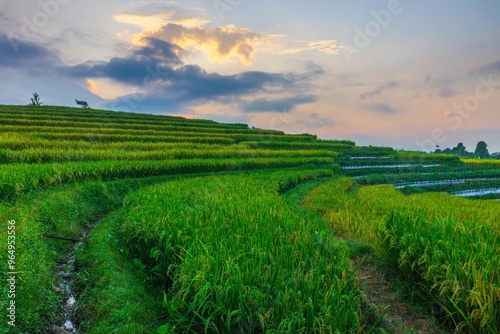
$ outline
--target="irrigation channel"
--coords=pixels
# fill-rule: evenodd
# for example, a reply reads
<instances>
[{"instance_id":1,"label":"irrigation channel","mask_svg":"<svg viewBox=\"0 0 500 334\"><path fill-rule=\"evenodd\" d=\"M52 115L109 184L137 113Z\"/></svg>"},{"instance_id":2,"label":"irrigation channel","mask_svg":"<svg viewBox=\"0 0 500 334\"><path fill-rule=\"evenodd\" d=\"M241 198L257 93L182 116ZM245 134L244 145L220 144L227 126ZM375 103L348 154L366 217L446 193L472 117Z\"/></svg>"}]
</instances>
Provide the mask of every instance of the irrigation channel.
<instances>
[{"instance_id":1,"label":"irrigation channel","mask_svg":"<svg viewBox=\"0 0 500 334\"><path fill-rule=\"evenodd\" d=\"M470 197L483 196L493 194L500 194L500 188L486 188L484 189L476 189L464 190L451 193L453 195L463 197Z\"/></svg>"},{"instance_id":2,"label":"irrigation channel","mask_svg":"<svg viewBox=\"0 0 500 334\"><path fill-rule=\"evenodd\" d=\"M54 326L54 332L59 334L70 333L78 333L76 326L73 322L73 316L77 303L73 289L75 272L75 267L74 265L76 257L76 253L79 248L85 242L88 235L95 227L99 221L96 221L89 226L84 231L81 239L75 243L74 247L67 255L64 260L60 265L57 280L59 282L58 287L59 290L65 298L64 310L59 319L59 324Z\"/></svg>"},{"instance_id":3,"label":"irrigation channel","mask_svg":"<svg viewBox=\"0 0 500 334\"><path fill-rule=\"evenodd\" d=\"M416 167L429 168L438 167L442 166L439 164L417 165L413 164L398 164L394 165L374 165L352 166L342 166L341 169L346 170L367 169L387 169L406 168Z\"/></svg>"}]
</instances>

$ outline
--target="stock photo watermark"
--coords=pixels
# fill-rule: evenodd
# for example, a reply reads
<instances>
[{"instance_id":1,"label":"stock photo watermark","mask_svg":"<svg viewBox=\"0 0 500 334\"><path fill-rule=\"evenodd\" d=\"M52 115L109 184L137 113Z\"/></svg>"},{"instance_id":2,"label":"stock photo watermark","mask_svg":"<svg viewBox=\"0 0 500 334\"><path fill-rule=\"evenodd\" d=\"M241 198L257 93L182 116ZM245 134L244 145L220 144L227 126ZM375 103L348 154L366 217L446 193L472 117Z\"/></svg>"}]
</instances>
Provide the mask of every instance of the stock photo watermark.
<instances>
[{"instance_id":1,"label":"stock photo watermark","mask_svg":"<svg viewBox=\"0 0 500 334\"><path fill-rule=\"evenodd\" d=\"M477 84L473 93L464 98L461 103L455 103L452 107L445 110L443 114L444 123L450 124L448 131L456 131L463 125L464 121L470 118L480 107L482 102L488 100L497 89L500 88L500 81L496 81L491 73L487 78L483 77L479 78ZM417 139L413 142L419 147L419 149L424 151L428 150L432 151L442 144L445 143L448 138L447 131L442 127L436 127L431 132L429 137L422 140Z\"/></svg>"},{"instance_id":2,"label":"stock photo watermark","mask_svg":"<svg viewBox=\"0 0 500 334\"><path fill-rule=\"evenodd\" d=\"M340 52L342 53L346 61L350 64L352 61L352 56L355 54L361 54L363 50L367 48L371 45L372 41L379 37L382 32L393 22L394 17L401 14L405 8L400 0L390 0L387 4L385 9L375 10L370 11L370 15L373 19L367 22L362 28L357 25L354 29L355 34L351 43L340 43L342 47ZM413 0L407 0L407 2L411 2Z\"/></svg>"},{"instance_id":3,"label":"stock photo watermark","mask_svg":"<svg viewBox=\"0 0 500 334\"><path fill-rule=\"evenodd\" d=\"M226 13L234 11L237 7L243 3L243 0L212 0L212 6L216 13L218 18L221 20L224 19Z\"/></svg>"},{"instance_id":4,"label":"stock photo watermark","mask_svg":"<svg viewBox=\"0 0 500 334\"><path fill-rule=\"evenodd\" d=\"M7 32L7 36L13 48L15 53L19 53L19 45L22 44L22 40L28 38L36 38L41 29L42 29L48 25L52 19L59 15L62 7L70 3L73 0L40 0L38 3L38 7L36 12L28 17L23 15L20 31L20 34L18 33Z\"/></svg>"},{"instance_id":5,"label":"stock photo watermark","mask_svg":"<svg viewBox=\"0 0 500 334\"><path fill-rule=\"evenodd\" d=\"M7 280L8 287L7 322L9 326L16 326L16 283L17 279L16 260L16 220L10 220L7 224L8 233L7 248L8 255L7 266Z\"/></svg>"},{"instance_id":6,"label":"stock photo watermark","mask_svg":"<svg viewBox=\"0 0 500 334\"><path fill-rule=\"evenodd\" d=\"M112 108L116 109L119 108L123 111L131 112L137 110L140 103L144 101L147 97L149 92L153 92L160 86L159 81L169 79L172 75L172 73L168 71L162 71L158 66L155 70L149 65L144 68L146 74L145 75L142 82L143 91L136 94L125 96L127 97L121 97L113 103ZM125 110L123 110L120 108L125 108Z\"/></svg>"}]
</instances>

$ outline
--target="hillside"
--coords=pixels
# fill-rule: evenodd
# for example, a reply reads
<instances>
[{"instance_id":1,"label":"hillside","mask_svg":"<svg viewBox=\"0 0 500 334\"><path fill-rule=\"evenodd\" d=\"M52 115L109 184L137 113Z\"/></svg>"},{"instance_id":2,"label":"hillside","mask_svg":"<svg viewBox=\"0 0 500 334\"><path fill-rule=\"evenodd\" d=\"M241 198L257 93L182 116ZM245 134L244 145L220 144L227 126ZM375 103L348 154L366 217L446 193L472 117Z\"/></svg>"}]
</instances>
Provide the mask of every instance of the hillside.
<instances>
[{"instance_id":1,"label":"hillside","mask_svg":"<svg viewBox=\"0 0 500 334\"><path fill-rule=\"evenodd\" d=\"M500 298L498 253L500 249L499 202L468 200L434 192L443 192L483 199L500 198L500 165L447 155L397 151L386 147L361 147L349 140L322 140L311 134L290 135L280 131L252 128L244 124L228 124L177 117L48 106L0 106L0 220L5 223L0 235L5 242L0 255L3 282L10 278L13 282L2 286L0 299L15 326L4 321L0 326L1 333L43 333L57 330L84 333L218 333L317 333L336 332L347 333L396 331L384 321L374 320L358 279L358 267L351 264L366 258L384 265L395 280L419 287L420 303L438 312L437 321L449 330L493 334L498 328ZM449 264L446 275L430 274L445 264ZM455 245L462 245L468 252L457 254Z\"/></svg>"}]
</instances>

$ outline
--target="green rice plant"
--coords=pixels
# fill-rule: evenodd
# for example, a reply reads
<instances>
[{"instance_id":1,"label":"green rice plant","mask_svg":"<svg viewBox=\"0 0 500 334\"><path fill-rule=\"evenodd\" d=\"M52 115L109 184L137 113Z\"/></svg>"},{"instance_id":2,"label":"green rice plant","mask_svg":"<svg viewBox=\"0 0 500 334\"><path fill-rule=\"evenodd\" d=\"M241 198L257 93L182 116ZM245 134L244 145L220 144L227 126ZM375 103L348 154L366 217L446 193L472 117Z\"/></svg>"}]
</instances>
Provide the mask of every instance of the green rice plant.
<instances>
[{"instance_id":1,"label":"green rice plant","mask_svg":"<svg viewBox=\"0 0 500 334\"><path fill-rule=\"evenodd\" d=\"M122 134L118 135L97 133L92 134L82 133L63 133L41 132L33 132L33 136L36 138L46 139L55 141L64 140L76 141L75 140L100 143L115 142L129 142L131 141L159 143L191 143L214 144L231 144L234 142L231 138L217 137L213 136L207 137L187 137L165 136L143 135L130 135Z\"/></svg>"},{"instance_id":2,"label":"green rice plant","mask_svg":"<svg viewBox=\"0 0 500 334\"><path fill-rule=\"evenodd\" d=\"M336 232L350 239L360 239L369 243L391 271L397 275L409 288L418 292L424 302L436 305L443 313L447 322L456 332L475 333L498 333L500 329L500 244L500 203L493 201L473 201L438 193L430 193L405 196L389 185L362 187L354 187L354 180L342 178L322 185L309 193L304 200L304 206L315 210L327 218Z\"/></svg>"},{"instance_id":3,"label":"green rice plant","mask_svg":"<svg viewBox=\"0 0 500 334\"><path fill-rule=\"evenodd\" d=\"M266 158L244 159L193 159L158 161L111 161L41 164L22 164L0 165L0 200L13 200L20 194L43 187L91 179L111 180L124 178L182 174L205 173L240 170L283 168L312 165L330 165L334 162L332 158L311 158Z\"/></svg>"},{"instance_id":4,"label":"green rice plant","mask_svg":"<svg viewBox=\"0 0 500 334\"><path fill-rule=\"evenodd\" d=\"M174 122L150 124L143 124L136 121L132 121L116 119L88 118L77 117L57 116L49 114L39 114L35 115L24 113L26 114L0 114L0 125L51 127L56 123L58 127L69 128L94 128L96 127L104 129L110 128L114 129L141 130L149 131L153 130L160 131L198 132L226 134L244 134L285 135L282 131L262 129L234 127L228 127L224 124L220 127L214 127L200 126L199 122L187 127L185 123L181 125Z\"/></svg>"},{"instance_id":5,"label":"green rice plant","mask_svg":"<svg viewBox=\"0 0 500 334\"><path fill-rule=\"evenodd\" d=\"M108 136L153 137L192 138L202 138L215 137L213 132L208 132L198 131L194 132L180 131L170 131L159 128L151 130L137 130L126 128L102 127L94 125L89 127L76 127L75 125L64 127L58 124L55 126L30 126L18 125L0 125L0 131L5 132L30 133L45 133L64 134L68 133L75 134L96 135L100 134ZM250 131L247 133L217 133L216 137L230 139L235 142L252 141L286 140L302 142L303 141L311 141L315 139L309 135L278 135L254 133Z\"/></svg>"},{"instance_id":6,"label":"green rice plant","mask_svg":"<svg viewBox=\"0 0 500 334\"><path fill-rule=\"evenodd\" d=\"M280 140L270 141L248 141L244 143L249 147L255 149L276 149L280 150L287 149L329 149L336 150L340 148L347 147L351 147L355 143L347 141L333 141L322 140L306 142L294 141L284 141L285 138L281 137Z\"/></svg>"},{"instance_id":7,"label":"green rice plant","mask_svg":"<svg viewBox=\"0 0 500 334\"><path fill-rule=\"evenodd\" d=\"M175 146L168 150L133 151L125 150L96 149L92 150L86 149L35 149L33 148L22 150L0 149L0 163L10 164L13 163L38 163L61 162L127 160L127 161L148 160L170 160L204 158L202 159L225 158L261 158L306 157L333 157L335 153L325 150L253 150L238 146L221 148L215 145L213 148L208 146L204 149L176 149Z\"/></svg>"},{"instance_id":8,"label":"green rice plant","mask_svg":"<svg viewBox=\"0 0 500 334\"><path fill-rule=\"evenodd\" d=\"M39 108L32 108L24 106L0 106L0 115L26 115L27 118L33 118L42 119L47 116L52 117L60 117L60 119L75 120L79 120L96 119L102 122L109 122L113 120L123 122L129 121L134 123L149 124L173 124L186 127L195 126L222 128L244 129L248 129L248 124L231 124L219 123L210 120L194 119L188 119L176 116L158 115L145 114L141 113L120 112L94 109L90 110L85 110L76 108L52 106L42 106Z\"/></svg>"},{"instance_id":9,"label":"green rice plant","mask_svg":"<svg viewBox=\"0 0 500 334\"><path fill-rule=\"evenodd\" d=\"M297 216L276 191L285 185L325 174L314 171L303 172L255 173L248 175L187 179L170 182L144 189L128 197L125 206L128 212L122 228L130 248L164 290L165 324L161 330L183 333L223 332L228 333L272 332L287 333L355 333L360 329L359 313L360 297L350 265L348 248L336 240L328 227L319 221L305 221Z\"/></svg>"},{"instance_id":10,"label":"green rice plant","mask_svg":"<svg viewBox=\"0 0 500 334\"><path fill-rule=\"evenodd\" d=\"M470 159L462 158L463 163L468 166L477 167L500 168L500 160L496 159Z\"/></svg>"},{"instance_id":11,"label":"green rice plant","mask_svg":"<svg viewBox=\"0 0 500 334\"><path fill-rule=\"evenodd\" d=\"M500 260L498 256L500 249L500 235L497 227L477 222L453 220L449 217L444 219L430 219L418 212L401 211L392 213L387 222L386 228L380 232L386 254L385 260L405 281L418 289L422 295L435 302L446 314L446 320L457 332L478 333L498 333L500 329Z\"/></svg>"}]
</instances>

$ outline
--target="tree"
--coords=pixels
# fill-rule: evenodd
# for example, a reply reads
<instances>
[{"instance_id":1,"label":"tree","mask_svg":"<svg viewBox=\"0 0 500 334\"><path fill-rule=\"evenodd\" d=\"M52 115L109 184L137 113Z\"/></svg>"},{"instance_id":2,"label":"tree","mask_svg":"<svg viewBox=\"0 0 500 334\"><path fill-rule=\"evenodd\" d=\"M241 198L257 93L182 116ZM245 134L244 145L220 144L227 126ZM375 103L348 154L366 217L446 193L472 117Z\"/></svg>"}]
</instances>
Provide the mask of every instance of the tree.
<instances>
[{"instance_id":1,"label":"tree","mask_svg":"<svg viewBox=\"0 0 500 334\"><path fill-rule=\"evenodd\" d=\"M39 97L38 93L33 93L33 97L29 99L31 100L30 105L33 106L40 106L44 103L40 102L40 95Z\"/></svg>"},{"instance_id":2,"label":"tree","mask_svg":"<svg viewBox=\"0 0 500 334\"><path fill-rule=\"evenodd\" d=\"M486 158L490 157L490 155L487 148L487 144L483 141L479 141L477 145L475 150L474 155L480 158Z\"/></svg>"},{"instance_id":3,"label":"tree","mask_svg":"<svg viewBox=\"0 0 500 334\"><path fill-rule=\"evenodd\" d=\"M452 149L453 154L460 155L458 156L463 156L467 154L466 148L463 143L460 142L457 146Z\"/></svg>"},{"instance_id":4,"label":"tree","mask_svg":"<svg viewBox=\"0 0 500 334\"><path fill-rule=\"evenodd\" d=\"M80 101L76 99L75 100L77 105L82 106L80 107L90 109L90 107L86 101Z\"/></svg>"}]
</instances>

